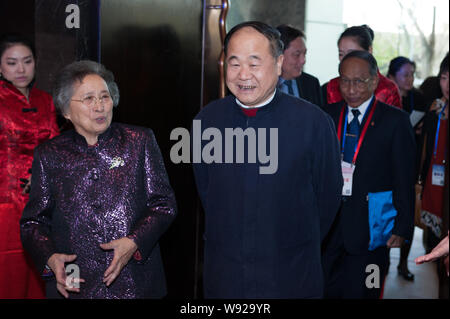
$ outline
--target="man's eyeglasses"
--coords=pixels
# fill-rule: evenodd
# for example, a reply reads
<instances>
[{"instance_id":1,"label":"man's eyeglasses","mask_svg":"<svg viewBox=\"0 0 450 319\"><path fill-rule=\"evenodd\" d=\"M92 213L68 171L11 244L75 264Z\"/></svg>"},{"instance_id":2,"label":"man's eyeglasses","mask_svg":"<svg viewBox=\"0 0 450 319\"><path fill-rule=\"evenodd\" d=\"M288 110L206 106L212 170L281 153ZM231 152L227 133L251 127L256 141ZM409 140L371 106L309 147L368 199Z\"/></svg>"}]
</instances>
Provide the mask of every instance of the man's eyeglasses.
<instances>
[{"instance_id":1,"label":"man's eyeglasses","mask_svg":"<svg viewBox=\"0 0 450 319\"><path fill-rule=\"evenodd\" d=\"M110 95L108 94L104 94L99 98L98 98L95 96L87 96L84 98L80 100L74 99L71 100L74 101L75 101L83 103L86 106L90 107L96 105L97 102L104 104L112 102L112 99Z\"/></svg>"},{"instance_id":2,"label":"man's eyeglasses","mask_svg":"<svg viewBox=\"0 0 450 319\"><path fill-rule=\"evenodd\" d=\"M349 80L351 79L343 78L342 77L339 79L341 87L349 87L351 83L355 88L361 89L365 88L370 79L371 78L363 79L355 79Z\"/></svg>"}]
</instances>

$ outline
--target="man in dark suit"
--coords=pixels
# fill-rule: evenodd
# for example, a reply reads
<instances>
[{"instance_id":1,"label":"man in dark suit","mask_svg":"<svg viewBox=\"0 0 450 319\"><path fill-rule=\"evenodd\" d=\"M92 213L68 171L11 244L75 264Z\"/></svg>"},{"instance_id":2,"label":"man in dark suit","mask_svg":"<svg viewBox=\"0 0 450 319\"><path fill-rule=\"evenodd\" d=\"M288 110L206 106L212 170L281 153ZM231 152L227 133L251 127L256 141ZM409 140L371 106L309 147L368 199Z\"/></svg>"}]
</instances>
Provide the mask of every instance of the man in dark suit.
<instances>
[{"instance_id":1,"label":"man in dark suit","mask_svg":"<svg viewBox=\"0 0 450 319\"><path fill-rule=\"evenodd\" d=\"M307 73L303 72L303 67L306 62L306 56L307 50L305 42L306 38L304 33L302 31L287 25L281 25L276 28L281 33L281 39L284 45L284 59L282 67L282 73L279 79L279 88L284 92L304 99L312 103L321 107L323 106L323 101L319 82L317 78Z\"/></svg>"},{"instance_id":2,"label":"man in dark suit","mask_svg":"<svg viewBox=\"0 0 450 319\"><path fill-rule=\"evenodd\" d=\"M414 212L414 172L415 144L414 135L407 113L403 111L378 101L374 98L374 91L378 83L376 59L369 53L364 51L354 51L345 56L339 65L340 87L344 101L326 106L326 110L333 118L341 145L344 183L341 209L323 248L323 263L325 279L325 298L380 298L389 262L388 247L400 247L403 241L412 239ZM379 197L387 195L387 201L382 201ZM377 206L384 208L383 213L376 210Z\"/></svg>"},{"instance_id":3,"label":"man in dark suit","mask_svg":"<svg viewBox=\"0 0 450 319\"><path fill-rule=\"evenodd\" d=\"M202 140L193 138L192 148L202 152L193 151L193 165L198 191L205 213L203 281L205 298L264 299L323 298L323 273L321 267L321 243L333 223L341 201L342 178L340 170L339 146L331 117L318 107L304 100L283 93L276 89L278 78L281 73L283 45L275 28L259 21L248 21L237 25L228 32L224 42L227 86L233 94L212 102L202 109L196 117L192 136L204 136ZM214 130L217 137L225 136L225 148L222 153L222 144L213 149L209 148L212 144L204 138ZM268 166L262 166L264 150L270 150L273 159ZM251 159L258 148L258 161ZM199 133L195 132L195 125L199 125ZM231 132L231 144L226 137ZM216 156L211 161L208 154ZM233 140L237 140L234 152Z\"/></svg>"}]
</instances>

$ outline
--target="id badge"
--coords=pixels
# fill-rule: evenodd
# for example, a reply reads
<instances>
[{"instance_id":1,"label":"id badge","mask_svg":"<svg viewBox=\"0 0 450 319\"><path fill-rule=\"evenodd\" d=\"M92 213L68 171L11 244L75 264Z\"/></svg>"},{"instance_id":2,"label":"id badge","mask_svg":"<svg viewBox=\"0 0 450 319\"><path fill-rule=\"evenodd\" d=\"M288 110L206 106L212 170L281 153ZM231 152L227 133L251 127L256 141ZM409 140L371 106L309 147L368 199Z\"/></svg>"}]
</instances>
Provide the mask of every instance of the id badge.
<instances>
[{"instance_id":1,"label":"id badge","mask_svg":"<svg viewBox=\"0 0 450 319\"><path fill-rule=\"evenodd\" d=\"M438 165L434 164L432 167L432 185L440 186L444 186L445 178L445 167L442 165Z\"/></svg>"},{"instance_id":2,"label":"id badge","mask_svg":"<svg viewBox=\"0 0 450 319\"><path fill-rule=\"evenodd\" d=\"M343 179L344 184L343 185L342 195L345 196L351 196L352 194L353 174L355 169L355 165L342 161L341 164Z\"/></svg>"}]
</instances>

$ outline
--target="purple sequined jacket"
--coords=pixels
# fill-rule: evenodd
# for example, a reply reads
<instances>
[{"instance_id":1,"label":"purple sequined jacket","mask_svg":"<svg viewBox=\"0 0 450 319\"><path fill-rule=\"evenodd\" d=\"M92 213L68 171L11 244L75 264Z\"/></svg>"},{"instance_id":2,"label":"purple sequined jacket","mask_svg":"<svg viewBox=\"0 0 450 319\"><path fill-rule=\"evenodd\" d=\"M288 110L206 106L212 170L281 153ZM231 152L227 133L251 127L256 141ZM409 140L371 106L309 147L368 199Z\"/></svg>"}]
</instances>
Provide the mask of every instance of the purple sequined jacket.
<instances>
[{"instance_id":1,"label":"purple sequined jacket","mask_svg":"<svg viewBox=\"0 0 450 319\"><path fill-rule=\"evenodd\" d=\"M21 236L23 245L34 261L41 274L50 256L54 253L77 254L77 259L73 262L80 268L80 275L86 282L81 284L80 293L70 293L70 298L157 298L166 295L166 285L158 241L173 220L176 214L176 204L174 194L168 179L161 154L152 131L147 129L113 122L109 129L99 136L97 146L90 147L82 136L72 130L42 144L35 149L33 165L30 198L23 212L21 223ZM137 245L142 260L131 258L114 282L108 288L102 281L104 273L112 261L114 251L104 251L98 245L130 235ZM46 283L47 297L58 297L54 275Z\"/></svg>"}]
</instances>

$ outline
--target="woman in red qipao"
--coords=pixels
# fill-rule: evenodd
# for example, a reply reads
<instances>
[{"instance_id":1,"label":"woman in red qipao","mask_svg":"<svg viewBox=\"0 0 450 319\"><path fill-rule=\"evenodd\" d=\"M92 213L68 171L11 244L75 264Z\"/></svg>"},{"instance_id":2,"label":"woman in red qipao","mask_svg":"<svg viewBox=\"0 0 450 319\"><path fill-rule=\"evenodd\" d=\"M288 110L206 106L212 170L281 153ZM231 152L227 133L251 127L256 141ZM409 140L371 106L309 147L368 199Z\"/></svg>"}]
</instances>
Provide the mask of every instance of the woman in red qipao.
<instances>
[{"instance_id":1,"label":"woman in red qipao","mask_svg":"<svg viewBox=\"0 0 450 319\"><path fill-rule=\"evenodd\" d=\"M340 36L338 41L339 55L339 61L347 54L352 51L359 50L363 50L372 53L372 44L374 37L374 32L370 27L366 25L354 26L346 29ZM402 108L402 103L398 87L395 83L384 76L378 71L379 83L374 93L378 101L401 108ZM339 78L337 77L324 84L324 88L326 89L326 102L329 104L337 103L343 99L339 87Z\"/></svg>"},{"instance_id":2,"label":"woman in red qipao","mask_svg":"<svg viewBox=\"0 0 450 319\"><path fill-rule=\"evenodd\" d=\"M0 299L45 298L43 283L25 253L21 243L19 221L24 207L28 199L28 191L34 148L42 142L59 134L56 119L56 114L51 96L33 86L35 71L35 58L34 47L28 40L17 35L8 35L0 39L0 184Z\"/></svg>"},{"instance_id":3,"label":"woman in red qipao","mask_svg":"<svg viewBox=\"0 0 450 319\"><path fill-rule=\"evenodd\" d=\"M423 187L422 194L422 205L421 220L427 227L426 247L427 253L438 244L440 240L444 237L448 230L444 223L448 212L448 194L445 189L448 182L449 140L448 106L449 102L449 57L448 53L441 63L438 77L440 81L440 85L443 96L433 102L424 120L422 135L419 147L420 154L425 153L420 169L418 181L419 187Z\"/></svg>"}]
</instances>

